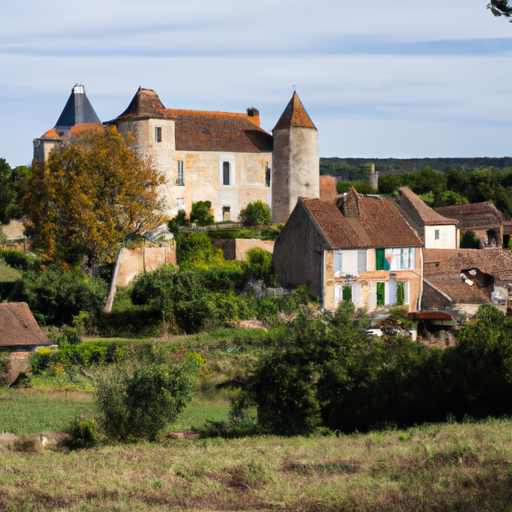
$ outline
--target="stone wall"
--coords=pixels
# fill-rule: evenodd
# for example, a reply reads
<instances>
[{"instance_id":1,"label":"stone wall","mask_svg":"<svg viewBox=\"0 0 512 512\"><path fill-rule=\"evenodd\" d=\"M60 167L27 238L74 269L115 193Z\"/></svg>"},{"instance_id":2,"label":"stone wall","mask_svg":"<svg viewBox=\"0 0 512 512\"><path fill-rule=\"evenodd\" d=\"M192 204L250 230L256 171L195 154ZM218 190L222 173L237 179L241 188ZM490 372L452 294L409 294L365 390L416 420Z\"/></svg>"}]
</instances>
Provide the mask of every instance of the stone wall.
<instances>
[{"instance_id":1,"label":"stone wall","mask_svg":"<svg viewBox=\"0 0 512 512\"><path fill-rule=\"evenodd\" d=\"M117 282L117 286L128 286L137 276L146 272L152 271L164 264L170 264L177 265L175 243L170 246L160 247L145 247L131 250L125 249L121 249Z\"/></svg>"}]
</instances>

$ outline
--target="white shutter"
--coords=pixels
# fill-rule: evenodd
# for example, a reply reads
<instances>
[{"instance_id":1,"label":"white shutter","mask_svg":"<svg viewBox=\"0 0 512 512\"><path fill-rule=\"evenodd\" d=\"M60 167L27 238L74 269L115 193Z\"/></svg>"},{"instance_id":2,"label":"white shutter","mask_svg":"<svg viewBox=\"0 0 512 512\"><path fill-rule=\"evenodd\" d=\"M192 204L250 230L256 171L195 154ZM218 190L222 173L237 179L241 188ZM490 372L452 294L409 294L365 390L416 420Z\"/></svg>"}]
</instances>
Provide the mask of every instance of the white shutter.
<instances>
[{"instance_id":1,"label":"white shutter","mask_svg":"<svg viewBox=\"0 0 512 512\"><path fill-rule=\"evenodd\" d=\"M352 301L354 305L358 306L362 306L362 294L361 285L359 284L355 284L353 285L352 286Z\"/></svg>"},{"instance_id":2,"label":"white shutter","mask_svg":"<svg viewBox=\"0 0 512 512\"><path fill-rule=\"evenodd\" d=\"M342 271L342 251L340 250L335 250L334 253L334 275L338 278Z\"/></svg>"},{"instance_id":3,"label":"white shutter","mask_svg":"<svg viewBox=\"0 0 512 512\"><path fill-rule=\"evenodd\" d=\"M341 284L335 284L335 301L336 305L343 300L343 288Z\"/></svg>"},{"instance_id":4,"label":"white shutter","mask_svg":"<svg viewBox=\"0 0 512 512\"><path fill-rule=\"evenodd\" d=\"M358 253L358 274L359 274L366 271L367 269L367 251L365 250L359 250Z\"/></svg>"},{"instance_id":5,"label":"white shutter","mask_svg":"<svg viewBox=\"0 0 512 512\"><path fill-rule=\"evenodd\" d=\"M387 284L388 293L387 294L387 299L386 304L395 304L397 300L397 283L395 279L390 279L388 283Z\"/></svg>"}]
</instances>

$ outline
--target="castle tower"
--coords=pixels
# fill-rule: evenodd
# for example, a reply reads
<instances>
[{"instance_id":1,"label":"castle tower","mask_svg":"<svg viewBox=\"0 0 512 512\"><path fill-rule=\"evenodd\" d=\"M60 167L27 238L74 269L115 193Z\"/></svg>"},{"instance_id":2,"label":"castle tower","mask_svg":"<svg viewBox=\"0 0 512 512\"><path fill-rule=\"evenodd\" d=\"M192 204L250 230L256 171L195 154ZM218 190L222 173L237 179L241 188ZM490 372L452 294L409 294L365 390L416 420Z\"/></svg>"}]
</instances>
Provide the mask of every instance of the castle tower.
<instances>
[{"instance_id":1,"label":"castle tower","mask_svg":"<svg viewBox=\"0 0 512 512\"><path fill-rule=\"evenodd\" d=\"M272 187L272 223L285 222L293 210L299 197L314 198L320 197L319 160L317 129L310 118L295 91L290 101L273 130Z\"/></svg>"},{"instance_id":2,"label":"castle tower","mask_svg":"<svg viewBox=\"0 0 512 512\"><path fill-rule=\"evenodd\" d=\"M102 129L102 124L90 102L86 95L84 85L76 84L73 88L70 96L56 124L53 129L47 131L42 137L33 140L34 150L34 159L41 162L47 159L51 149L62 143L65 139L87 129Z\"/></svg>"}]
</instances>

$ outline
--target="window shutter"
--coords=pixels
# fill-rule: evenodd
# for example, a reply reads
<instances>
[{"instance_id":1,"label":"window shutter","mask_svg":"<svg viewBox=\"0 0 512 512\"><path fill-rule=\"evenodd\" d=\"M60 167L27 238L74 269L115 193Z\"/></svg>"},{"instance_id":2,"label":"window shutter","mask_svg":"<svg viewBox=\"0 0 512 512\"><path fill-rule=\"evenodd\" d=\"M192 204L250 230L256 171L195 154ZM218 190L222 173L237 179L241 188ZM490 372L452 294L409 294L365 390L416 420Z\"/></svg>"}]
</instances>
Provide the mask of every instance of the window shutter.
<instances>
[{"instance_id":1,"label":"window shutter","mask_svg":"<svg viewBox=\"0 0 512 512\"><path fill-rule=\"evenodd\" d=\"M385 249L376 249L376 270L385 270Z\"/></svg>"},{"instance_id":2,"label":"window shutter","mask_svg":"<svg viewBox=\"0 0 512 512\"><path fill-rule=\"evenodd\" d=\"M358 253L358 272L359 274L366 271L367 269L367 251L365 250L359 250Z\"/></svg>"}]
</instances>

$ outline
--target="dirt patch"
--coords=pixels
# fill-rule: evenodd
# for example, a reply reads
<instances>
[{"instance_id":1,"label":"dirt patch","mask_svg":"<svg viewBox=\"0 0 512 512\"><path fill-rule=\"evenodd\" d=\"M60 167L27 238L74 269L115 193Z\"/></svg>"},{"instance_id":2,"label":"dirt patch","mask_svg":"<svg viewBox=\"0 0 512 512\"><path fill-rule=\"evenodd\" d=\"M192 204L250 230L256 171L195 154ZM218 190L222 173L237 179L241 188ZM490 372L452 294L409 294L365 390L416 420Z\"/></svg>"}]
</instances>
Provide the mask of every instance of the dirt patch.
<instances>
[{"instance_id":1,"label":"dirt patch","mask_svg":"<svg viewBox=\"0 0 512 512\"><path fill-rule=\"evenodd\" d=\"M2 432L4 433L0 433L0 451L4 451L13 449L16 450L25 447L30 451L39 451L45 448L55 448L58 444L66 435L62 433L46 432L35 434L15 434Z\"/></svg>"}]
</instances>

